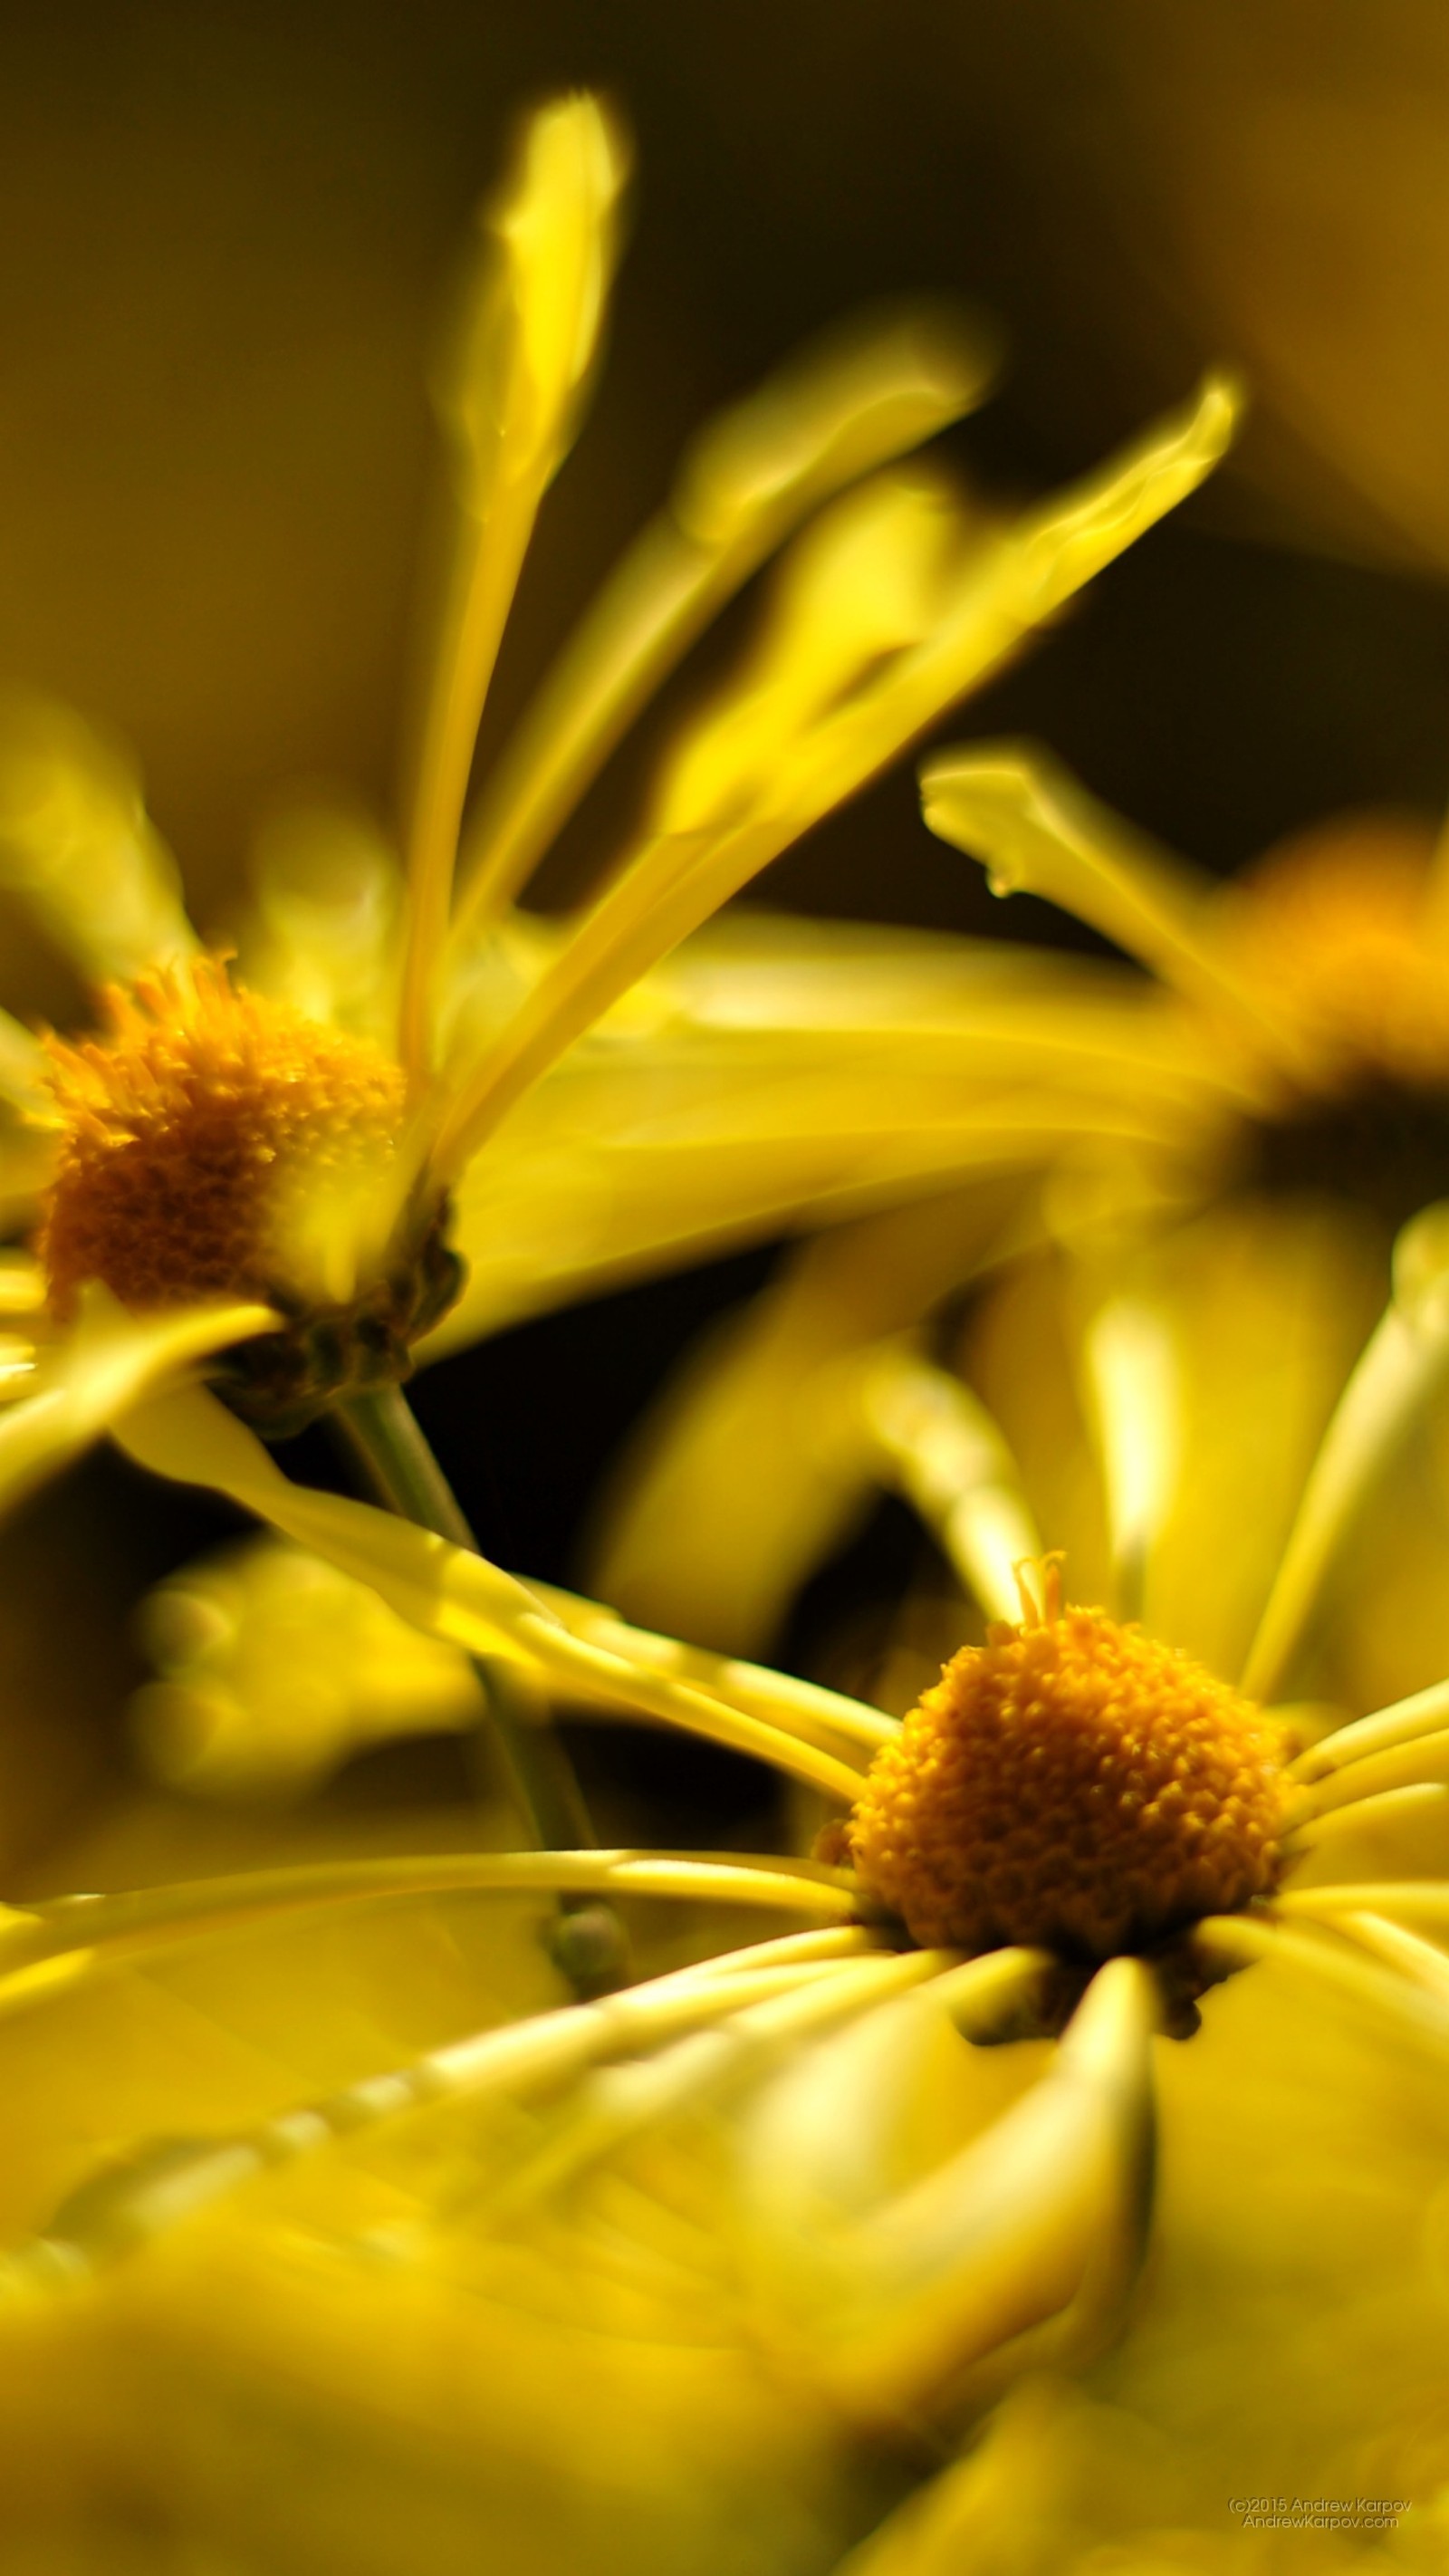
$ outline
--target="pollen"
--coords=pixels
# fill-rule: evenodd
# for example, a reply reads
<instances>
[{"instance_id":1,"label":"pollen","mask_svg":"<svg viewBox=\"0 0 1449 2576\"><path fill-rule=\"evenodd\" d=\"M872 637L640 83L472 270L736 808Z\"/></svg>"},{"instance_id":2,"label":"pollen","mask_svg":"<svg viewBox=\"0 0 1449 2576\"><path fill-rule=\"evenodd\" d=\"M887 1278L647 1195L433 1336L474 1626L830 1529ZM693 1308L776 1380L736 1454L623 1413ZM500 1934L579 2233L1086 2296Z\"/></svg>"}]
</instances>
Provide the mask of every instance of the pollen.
<instances>
[{"instance_id":1,"label":"pollen","mask_svg":"<svg viewBox=\"0 0 1449 2576\"><path fill-rule=\"evenodd\" d=\"M1256 1708L1178 1651L1094 1608L1059 1607L1055 1567L1049 1569L1044 1613L1023 1589L1023 1624L993 1624L984 1646L961 1650L876 1759L846 1832L859 1877L923 1946L947 1945L973 1954L1016 1943L1049 1947L1065 1960L1094 1962L1167 1943L1205 1915L1239 1910L1278 1879L1282 1764L1274 1729Z\"/></svg>"},{"instance_id":2,"label":"pollen","mask_svg":"<svg viewBox=\"0 0 1449 2576\"><path fill-rule=\"evenodd\" d=\"M300 1301L291 1252L310 1206L392 1158L404 1113L404 1075L378 1048L232 985L221 960L206 957L152 973L102 996L106 1032L91 1042L47 1040L51 1085L64 1128L38 1243L54 1308L64 1317L85 1283L98 1280L126 1307L143 1312L216 1295L261 1296L289 1308Z\"/></svg>"}]
</instances>

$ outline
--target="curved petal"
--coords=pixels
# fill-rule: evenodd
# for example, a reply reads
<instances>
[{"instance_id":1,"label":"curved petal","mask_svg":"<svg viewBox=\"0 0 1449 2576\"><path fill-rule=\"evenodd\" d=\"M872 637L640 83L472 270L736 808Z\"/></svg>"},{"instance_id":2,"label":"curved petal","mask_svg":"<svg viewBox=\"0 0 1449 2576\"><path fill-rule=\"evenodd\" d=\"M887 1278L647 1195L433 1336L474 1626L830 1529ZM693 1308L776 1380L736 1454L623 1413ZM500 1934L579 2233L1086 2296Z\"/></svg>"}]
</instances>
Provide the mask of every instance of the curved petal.
<instances>
[{"instance_id":1,"label":"curved petal","mask_svg":"<svg viewBox=\"0 0 1449 2576\"><path fill-rule=\"evenodd\" d=\"M1449 1207L1442 1205L1423 1211L1401 1234L1395 1249L1393 1297L1347 1383L1314 1461L1244 1673L1244 1688L1260 1696L1281 1687L1284 1674L1303 1645L1323 1602L1326 1586L1369 1498L1449 1380Z\"/></svg>"},{"instance_id":2,"label":"curved petal","mask_svg":"<svg viewBox=\"0 0 1449 2576\"><path fill-rule=\"evenodd\" d=\"M1097 1974L1043 2077L970 2142L909 2181L892 2176L904 2075L923 2080L922 2052L937 2061L950 2046L946 1996L999 1969L997 1960L974 1961L907 2002L886 2006L856 2031L807 2055L768 2096L752 2130L747 2197L762 2302L773 2305L794 2351L850 2413L880 2423L932 2403L984 2363L999 2371L1095 2348L1109 2331L1143 2256L1155 2151L1152 2040L1160 2007L1150 1971L1138 1960L1116 1959ZM890 2072L861 2058L887 2037L905 2062Z\"/></svg>"},{"instance_id":3,"label":"curved petal","mask_svg":"<svg viewBox=\"0 0 1449 2576\"><path fill-rule=\"evenodd\" d=\"M128 1411L203 1359L275 1327L278 1318L256 1303L189 1307L149 1317L133 1317L94 1291L84 1309L81 1322L56 1362L47 1384L0 1415L0 1509L12 1505L104 1432L117 1429Z\"/></svg>"},{"instance_id":4,"label":"curved petal","mask_svg":"<svg viewBox=\"0 0 1449 2576\"><path fill-rule=\"evenodd\" d=\"M862 1772L778 1723L774 1725L659 1668L650 1656L632 1657L623 1634L608 1649L565 1627L535 1593L485 1559L379 1509L291 1484L258 1440L203 1389L193 1388L152 1402L120 1424L116 1436L129 1455L159 1475L212 1487L382 1594L391 1607L427 1633L461 1645L472 1655L520 1660L563 1698L665 1720L756 1755L850 1805L858 1793Z\"/></svg>"},{"instance_id":5,"label":"curved petal","mask_svg":"<svg viewBox=\"0 0 1449 2576\"><path fill-rule=\"evenodd\" d=\"M1149 844L1087 795L1050 756L1030 745L1004 743L945 749L921 768L924 820L937 835L982 860L992 892L1004 896L1023 889L1065 908L1152 968L1189 998L1237 1027L1257 1053L1295 1068L1302 1056L1294 1029L1274 1011L1271 993L1236 973L1211 917L1213 883ZM1252 1058L1237 1071L1237 1082L1251 1090Z\"/></svg>"}]
</instances>

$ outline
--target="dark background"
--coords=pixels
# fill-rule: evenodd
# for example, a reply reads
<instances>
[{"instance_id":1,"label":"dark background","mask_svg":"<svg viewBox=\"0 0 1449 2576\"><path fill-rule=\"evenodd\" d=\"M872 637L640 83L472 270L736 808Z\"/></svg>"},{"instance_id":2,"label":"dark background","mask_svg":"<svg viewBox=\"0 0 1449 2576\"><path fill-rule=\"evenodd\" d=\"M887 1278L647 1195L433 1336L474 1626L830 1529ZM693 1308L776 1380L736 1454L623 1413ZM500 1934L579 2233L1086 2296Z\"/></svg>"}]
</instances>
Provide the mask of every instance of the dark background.
<instances>
[{"instance_id":1,"label":"dark background","mask_svg":"<svg viewBox=\"0 0 1449 2576\"><path fill-rule=\"evenodd\" d=\"M389 812L433 456L423 382L447 271L522 103L564 83L603 82L634 128L639 179L607 370L587 432L550 500L511 628L484 739L496 739L572 613L661 494L687 432L808 333L864 299L918 286L971 296L1004 325L1012 360L997 402L951 444L994 491L1028 493L1081 468L1220 357L1247 368L1257 408L1238 463L1205 500L1140 546L1045 644L946 730L1040 733L1106 798L1202 862L1228 870L1295 825L1355 803L1441 804L1449 783L1449 372L1444 359L1449 281L1449 26L1426 0L1173 0L764 0L472 5L118 5L0 12L0 677L42 684L125 734L145 762L154 814L183 861L202 927L222 925L257 815L299 776L342 776ZM135 1669L125 1621L138 1587L226 1524L97 1460L10 1532L0 1619L0 1848L33 1864L126 1776L117 1713ZM566 1576L576 1522L601 1463L667 1360L711 1310L763 1275L764 1254L537 1324L445 1369L419 1399L489 1549L525 1571ZM976 871L925 835L905 770L786 856L759 891L771 902L1031 936L1062 935L1051 916L995 911ZM609 845L639 774L626 756L583 814L545 891L564 894ZM19 922L0 920L14 1005L69 1018L79 997Z\"/></svg>"}]
</instances>

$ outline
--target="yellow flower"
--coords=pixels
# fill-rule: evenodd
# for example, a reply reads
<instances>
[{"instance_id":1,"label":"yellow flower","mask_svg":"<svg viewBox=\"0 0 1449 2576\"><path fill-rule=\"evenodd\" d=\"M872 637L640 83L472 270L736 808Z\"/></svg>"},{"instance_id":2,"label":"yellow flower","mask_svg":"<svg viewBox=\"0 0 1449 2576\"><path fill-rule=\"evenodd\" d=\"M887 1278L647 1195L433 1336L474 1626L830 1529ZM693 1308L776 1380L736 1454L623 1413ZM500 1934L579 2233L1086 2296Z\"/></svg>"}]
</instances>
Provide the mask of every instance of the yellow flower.
<instances>
[{"instance_id":1,"label":"yellow flower","mask_svg":"<svg viewBox=\"0 0 1449 2576\"><path fill-rule=\"evenodd\" d=\"M1040 751L1010 743L945 750L921 770L926 819L940 835L982 859L997 894L1028 887L1092 923L1154 973L1196 1035L1200 1084L1195 1127L1184 1122L1179 1155L1199 1162L1201 1179L1329 1190L1374 1210L1392 1230L1442 1193L1446 1166L1442 1131L1449 1070L1444 1013L1449 987L1443 852L1430 829L1394 815L1349 816L1304 832L1222 887L1151 846L1097 804Z\"/></svg>"},{"instance_id":2,"label":"yellow flower","mask_svg":"<svg viewBox=\"0 0 1449 2576\"><path fill-rule=\"evenodd\" d=\"M1443 2362L1449 1888L1443 1876L1449 1693L1442 1682L1361 1717L1297 1699L1305 1643L1346 1588L1406 1429L1449 1363L1449 1266L1437 1216L1400 1243L1396 1292L1307 1458L1290 1398L1265 1433L1257 1386L1224 1380L1201 1484L1161 1327L1143 1295L1085 1302L1106 1611L1061 1608L1051 1567L1012 1599L1036 1531L1005 1440L956 1380L953 1454L909 1379L918 1488L995 1626L903 1726L851 1699L633 1629L587 1601L522 1588L472 1554L361 1505L289 1484L248 1428L198 1387L153 1400L120 1434L146 1467L215 1487L386 1598L401 1616L573 1704L655 1718L758 1753L842 1814L838 1862L598 1852L383 1859L26 1908L3 1928L0 2039L11 2141L1 2426L33 2525L53 2523L62 2442L67 2511L106 2534L128 2509L246 2566L415 2563L420 2529L443 2564L487 2514L499 2564L828 2568L922 2454L1020 2383L963 2467L875 2543L881 2569L1017 2563L1024 2570L1228 2566L1251 2496L1397 2498L1399 2564L1434 2566L1449 2486ZM557 1891L761 1909L768 1937L733 1951L689 1917L662 1974L602 2002L470 2025L469 1980L497 1994L505 1944L469 1929L465 1892L521 1903ZM1221 1569L1241 1617L1240 1526L1260 1485L1274 1506L1248 1535L1259 1597L1238 1687L1121 1613L1156 1593L1159 1554L1208 1631ZM991 1837L960 1910L948 1824L990 1809ZM1253 2541L1265 2576L1304 2562L1291 2535ZM1273 1439L1283 1436L1289 1527L1276 1529ZM1030 1384L1041 1346L1011 1331L1018 1384Z\"/></svg>"},{"instance_id":3,"label":"yellow flower","mask_svg":"<svg viewBox=\"0 0 1449 2576\"><path fill-rule=\"evenodd\" d=\"M825 1207L910 1191L927 1175L1040 1155L1042 1136L999 1135L956 1031L918 1008L954 981L968 1016L980 969L905 939L863 956L829 933L754 928L676 950L788 843L875 772L1208 471L1229 434L1234 403L1221 386L1095 478L1004 530L967 511L935 469L896 462L980 398L991 362L976 338L914 309L822 346L711 426L688 456L668 508L627 553L524 717L463 827L476 729L537 509L574 436L594 368L614 264L627 153L600 103L580 95L543 108L524 127L513 172L483 219L480 270L439 394L451 470L454 549L417 752L402 872L365 832L314 810L274 833L237 983L199 948L127 763L54 708L12 705L0 743L0 874L108 994L102 1036L39 1048L11 1024L1 1069L17 1113L7 1149L7 1200L42 1213L34 1302L76 1331L33 1331L38 1391L0 1426L0 1491L29 1481L140 1391L221 1350L232 1400L272 1431L408 1373L417 1343L435 1351L579 1288ZM562 921L520 912L513 901L628 723L717 609L803 524L748 665L672 746L640 824L590 902Z\"/></svg>"},{"instance_id":4,"label":"yellow flower","mask_svg":"<svg viewBox=\"0 0 1449 2576\"><path fill-rule=\"evenodd\" d=\"M944 749L922 767L925 816L937 834L981 859L998 894L1025 889L1070 909L1147 968L1103 992L1095 1026L1053 1019L1046 1001L1052 964L1036 951L1034 988L1002 1009L1021 1063L1047 1085L1155 1099L1157 1137L1083 1136L1058 1156L1035 1206L988 1196L881 1214L807 1245L746 1313L719 1329L642 1426L601 1514L593 1580L634 1615L757 1652L806 1571L840 1541L873 1481L899 1482L894 1430L870 1400L840 1400L871 1341L914 1331L1022 1255L1065 1244L1090 1274L1130 1240L1186 1234L1141 1261L1175 1268L1180 1299L1206 1264L1229 1316L1232 1282L1246 1266L1260 1271L1268 1364L1290 1383L1344 1366L1380 1297L1391 1243L1406 1222L1442 1197L1449 1175L1449 961L1444 850L1427 828L1393 816L1350 817L1304 833L1225 886L1204 879L1104 811L1042 751L1009 742ZM1423 1578L1425 1496L1415 1491L1376 1571L1394 1586L1395 1617L1365 1620L1349 1694L1393 1691L1396 1663L1449 1658L1449 1628L1435 1614L1437 1587ZM1060 959L1062 1001L1076 993L1076 961Z\"/></svg>"}]
</instances>

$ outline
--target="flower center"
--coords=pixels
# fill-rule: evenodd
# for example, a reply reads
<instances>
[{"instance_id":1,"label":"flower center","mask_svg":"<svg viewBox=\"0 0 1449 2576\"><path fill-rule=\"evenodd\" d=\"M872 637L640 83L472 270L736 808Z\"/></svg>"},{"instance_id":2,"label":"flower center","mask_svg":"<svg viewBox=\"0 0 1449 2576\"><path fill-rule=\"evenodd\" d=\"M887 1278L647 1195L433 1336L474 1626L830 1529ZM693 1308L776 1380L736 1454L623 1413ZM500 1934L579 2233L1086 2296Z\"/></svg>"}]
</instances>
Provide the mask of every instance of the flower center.
<instances>
[{"instance_id":1,"label":"flower center","mask_svg":"<svg viewBox=\"0 0 1449 2576\"><path fill-rule=\"evenodd\" d=\"M1093 1608L1059 1608L1054 1567L1049 1569L1043 1615L1023 1592L1023 1624L994 1624L983 1647L961 1650L876 1759L848 1827L848 1846L860 1877L923 1946L948 1945L972 1954L1015 1943L1046 1946L1068 1961L1091 1962L1164 1944L1205 1915L1239 1909L1274 1886L1279 1872L1282 1758L1272 1726L1256 1708L1177 1651Z\"/></svg>"},{"instance_id":2,"label":"flower center","mask_svg":"<svg viewBox=\"0 0 1449 2576\"><path fill-rule=\"evenodd\" d=\"M1435 923L1431 834L1392 817L1362 817L1320 827L1275 851L1241 883L1235 929L1236 954L1322 1051L1320 1087L1287 1100L1277 1115L1254 1123L1253 1171L1269 1187L1327 1189L1379 1210L1392 1231L1449 1187L1449 922Z\"/></svg>"},{"instance_id":3,"label":"flower center","mask_svg":"<svg viewBox=\"0 0 1449 2576\"><path fill-rule=\"evenodd\" d=\"M38 1242L56 1312L67 1315L85 1283L97 1281L134 1312L218 1297L260 1298L288 1317L288 1328L237 1353L243 1410L279 1429L306 1418L330 1393L407 1374L407 1347L453 1300L461 1273L440 1242L443 1209L435 1206L382 1248L368 1241L367 1208L382 1205L404 1118L404 1074L374 1044L317 1024L290 1007L233 987L220 960L204 958L157 971L103 996L107 1034L75 1045L49 1038L50 1080L64 1125Z\"/></svg>"},{"instance_id":4,"label":"flower center","mask_svg":"<svg viewBox=\"0 0 1449 2576\"><path fill-rule=\"evenodd\" d=\"M1342 1079L1374 1075L1416 1090L1449 1088L1449 925L1436 936L1433 915L1433 837L1426 829L1387 815L1351 817L1317 827L1272 851L1241 881L1235 950L1287 1009L1326 1045Z\"/></svg>"}]
</instances>

